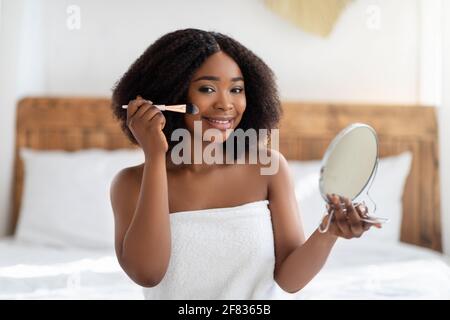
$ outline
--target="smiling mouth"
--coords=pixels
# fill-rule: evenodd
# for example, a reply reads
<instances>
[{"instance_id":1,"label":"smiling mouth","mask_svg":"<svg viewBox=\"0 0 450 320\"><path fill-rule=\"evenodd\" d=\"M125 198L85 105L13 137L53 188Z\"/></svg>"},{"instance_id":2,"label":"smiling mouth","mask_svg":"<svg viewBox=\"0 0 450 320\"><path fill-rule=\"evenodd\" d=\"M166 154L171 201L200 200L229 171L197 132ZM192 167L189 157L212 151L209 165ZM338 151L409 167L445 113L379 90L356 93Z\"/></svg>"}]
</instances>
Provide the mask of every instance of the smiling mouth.
<instances>
[{"instance_id":1,"label":"smiling mouth","mask_svg":"<svg viewBox=\"0 0 450 320\"><path fill-rule=\"evenodd\" d=\"M215 119L204 117L201 118L212 127L220 130L224 130L232 128L234 123L234 118L219 120L220 119Z\"/></svg>"}]
</instances>

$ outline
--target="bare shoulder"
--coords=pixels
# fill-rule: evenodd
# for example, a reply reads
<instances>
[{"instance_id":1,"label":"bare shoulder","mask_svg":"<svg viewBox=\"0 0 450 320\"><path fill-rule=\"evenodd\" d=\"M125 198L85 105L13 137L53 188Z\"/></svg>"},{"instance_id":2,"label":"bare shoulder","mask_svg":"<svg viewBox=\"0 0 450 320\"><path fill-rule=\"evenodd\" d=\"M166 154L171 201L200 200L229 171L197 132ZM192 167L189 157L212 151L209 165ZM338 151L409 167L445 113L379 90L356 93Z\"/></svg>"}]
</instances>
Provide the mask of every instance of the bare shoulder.
<instances>
[{"instance_id":1,"label":"bare shoulder","mask_svg":"<svg viewBox=\"0 0 450 320\"><path fill-rule=\"evenodd\" d=\"M281 152L277 150L273 149L266 149L267 154L270 159L271 165L274 169L269 176L269 193L271 188L273 195L275 191L277 194L281 192L276 192L276 190L281 191L284 193L294 188L293 181L291 176L291 172L289 168L289 163Z\"/></svg>"},{"instance_id":2,"label":"bare shoulder","mask_svg":"<svg viewBox=\"0 0 450 320\"><path fill-rule=\"evenodd\" d=\"M136 166L128 167L121 170L115 175L111 183L110 190L111 202L114 209L119 209L125 203L129 203L136 200L139 193L140 186L140 182L142 177L142 165L138 165ZM114 210L115 214L121 210Z\"/></svg>"},{"instance_id":3,"label":"bare shoulder","mask_svg":"<svg viewBox=\"0 0 450 320\"><path fill-rule=\"evenodd\" d=\"M274 169L270 171L269 178L269 182L272 183L277 180L285 180L290 178L290 174L288 162L284 156L280 151L271 148L267 148L263 150L267 155L270 160L270 167Z\"/></svg>"},{"instance_id":4,"label":"bare shoulder","mask_svg":"<svg viewBox=\"0 0 450 320\"><path fill-rule=\"evenodd\" d=\"M137 183L139 179L140 180L142 173L142 165L136 165L138 166L127 167L119 171L114 177L111 184L111 188L118 188L120 189L124 187L131 187L131 185Z\"/></svg>"},{"instance_id":5,"label":"bare shoulder","mask_svg":"<svg viewBox=\"0 0 450 320\"><path fill-rule=\"evenodd\" d=\"M283 185L286 179L289 179L290 173L287 160L282 153L274 149L260 147L258 150L258 155L256 163L252 160L250 156L246 154L246 163L250 165L243 166L244 170L246 170L245 175L252 179L257 179L260 183L264 180L267 190L274 187L277 181L279 185Z\"/></svg>"},{"instance_id":6,"label":"bare shoulder","mask_svg":"<svg viewBox=\"0 0 450 320\"><path fill-rule=\"evenodd\" d=\"M283 154L279 151L274 149L268 148L264 149L264 150L270 158L271 157L277 160L286 162L287 165L287 161Z\"/></svg>"}]
</instances>

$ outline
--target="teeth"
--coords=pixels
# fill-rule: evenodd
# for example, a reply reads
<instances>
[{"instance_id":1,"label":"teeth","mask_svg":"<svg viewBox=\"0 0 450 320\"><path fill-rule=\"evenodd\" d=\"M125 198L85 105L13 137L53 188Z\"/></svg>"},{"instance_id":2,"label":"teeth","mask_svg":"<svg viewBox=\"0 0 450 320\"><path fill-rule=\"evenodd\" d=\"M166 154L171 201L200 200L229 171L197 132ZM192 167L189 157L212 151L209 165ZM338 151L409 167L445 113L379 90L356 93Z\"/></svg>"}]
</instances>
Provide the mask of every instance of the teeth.
<instances>
[{"instance_id":1,"label":"teeth","mask_svg":"<svg viewBox=\"0 0 450 320\"><path fill-rule=\"evenodd\" d=\"M209 121L222 124L226 124L230 122L230 120L224 121L216 120L212 119L208 119Z\"/></svg>"}]
</instances>

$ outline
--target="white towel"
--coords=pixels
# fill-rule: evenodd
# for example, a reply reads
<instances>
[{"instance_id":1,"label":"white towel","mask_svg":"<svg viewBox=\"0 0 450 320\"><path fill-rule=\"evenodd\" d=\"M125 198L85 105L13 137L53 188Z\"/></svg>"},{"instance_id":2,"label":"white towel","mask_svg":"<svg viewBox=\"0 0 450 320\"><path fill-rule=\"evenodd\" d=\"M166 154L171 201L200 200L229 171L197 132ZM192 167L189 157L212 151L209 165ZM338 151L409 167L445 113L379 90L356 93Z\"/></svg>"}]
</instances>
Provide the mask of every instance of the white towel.
<instances>
[{"instance_id":1,"label":"white towel","mask_svg":"<svg viewBox=\"0 0 450 320\"><path fill-rule=\"evenodd\" d=\"M186 300L211 299L291 299L295 296L284 291L276 284L273 277L275 261L273 232L270 211L268 207L268 200L262 200L234 207L206 209L202 210L177 212L170 215L172 242L172 250L168 269L162 281L156 286L152 288L143 288L145 299L181 299Z\"/></svg>"}]
</instances>

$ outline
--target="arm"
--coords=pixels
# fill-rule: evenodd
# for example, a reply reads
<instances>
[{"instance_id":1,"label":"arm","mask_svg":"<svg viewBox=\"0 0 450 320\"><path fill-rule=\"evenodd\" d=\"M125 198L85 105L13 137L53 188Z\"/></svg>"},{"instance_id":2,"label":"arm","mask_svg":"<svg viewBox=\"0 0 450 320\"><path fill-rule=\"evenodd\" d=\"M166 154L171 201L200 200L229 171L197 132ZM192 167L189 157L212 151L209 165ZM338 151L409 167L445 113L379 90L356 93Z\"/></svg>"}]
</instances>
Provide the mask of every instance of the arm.
<instances>
[{"instance_id":1,"label":"arm","mask_svg":"<svg viewBox=\"0 0 450 320\"><path fill-rule=\"evenodd\" d=\"M293 250L283 262L274 278L282 289L288 292L294 293L300 290L308 284L317 274L321 270L325 263L337 238L338 237L328 233L322 234L316 230L306 242L302 245Z\"/></svg>"},{"instance_id":2,"label":"arm","mask_svg":"<svg viewBox=\"0 0 450 320\"><path fill-rule=\"evenodd\" d=\"M167 176L164 153L151 158L146 156L140 187L136 182L134 175L127 169L120 172L113 181L111 188L111 199L115 220L116 253L120 264L129 277L141 286L150 287L157 285L163 279L169 263L171 243L168 198Z\"/></svg>"},{"instance_id":3,"label":"arm","mask_svg":"<svg viewBox=\"0 0 450 320\"><path fill-rule=\"evenodd\" d=\"M287 161L280 153L272 150L273 156L279 158L279 171L269 179L269 200L274 228L276 261L274 278L281 288L286 291L292 293L299 291L311 281L324 265L338 237L349 239L360 236L373 225L361 222L362 210L367 210L359 207L355 208L350 201L346 198L327 195L330 205L329 210L335 210L335 216L331 221L329 230L323 234L316 230L306 242L297 206L294 190ZM345 203L346 214L342 209L340 203ZM322 223L327 223L328 215Z\"/></svg>"},{"instance_id":4,"label":"arm","mask_svg":"<svg viewBox=\"0 0 450 320\"><path fill-rule=\"evenodd\" d=\"M325 263L337 237L331 234L320 234L317 230L305 243L305 237L296 199L294 191L294 185L290 173L287 161L280 152L271 150L271 154L273 161L279 160L279 169L277 173L270 177L269 184L269 200L274 230L276 262L275 266L274 279L283 290L292 293L302 289L318 273Z\"/></svg>"}]
</instances>

